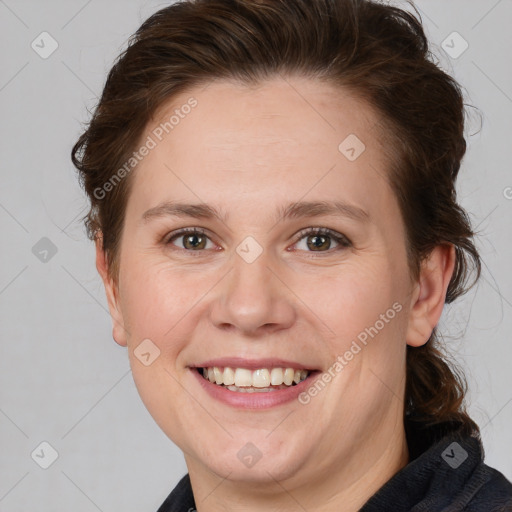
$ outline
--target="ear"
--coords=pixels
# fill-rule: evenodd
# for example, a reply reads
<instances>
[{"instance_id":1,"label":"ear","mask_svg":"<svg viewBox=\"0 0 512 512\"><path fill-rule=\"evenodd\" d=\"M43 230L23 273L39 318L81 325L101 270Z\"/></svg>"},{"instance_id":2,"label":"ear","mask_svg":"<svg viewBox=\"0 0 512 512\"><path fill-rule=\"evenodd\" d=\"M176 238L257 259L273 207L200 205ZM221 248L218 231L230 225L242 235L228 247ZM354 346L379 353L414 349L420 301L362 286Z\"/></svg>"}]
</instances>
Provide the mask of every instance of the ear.
<instances>
[{"instance_id":1,"label":"ear","mask_svg":"<svg viewBox=\"0 0 512 512\"><path fill-rule=\"evenodd\" d=\"M102 279L105 288L109 310L113 322L112 333L114 339L120 346L127 346L126 333L124 326L124 322L119 302L117 285L108 273L108 261L105 252L102 247L102 236L100 232L95 239L96 251L96 267Z\"/></svg>"},{"instance_id":2,"label":"ear","mask_svg":"<svg viewBox=\"0 0 512 512\"><path fill-rule=\"evenodd\" d=\"M416 347L423 345L427 342L440 319L444 306L447 289L455 267L455 247L450 244L436 246L429 256L422 264L419 278L412 295L406 339L408 345Z\"/></svg>"}]
</instances>

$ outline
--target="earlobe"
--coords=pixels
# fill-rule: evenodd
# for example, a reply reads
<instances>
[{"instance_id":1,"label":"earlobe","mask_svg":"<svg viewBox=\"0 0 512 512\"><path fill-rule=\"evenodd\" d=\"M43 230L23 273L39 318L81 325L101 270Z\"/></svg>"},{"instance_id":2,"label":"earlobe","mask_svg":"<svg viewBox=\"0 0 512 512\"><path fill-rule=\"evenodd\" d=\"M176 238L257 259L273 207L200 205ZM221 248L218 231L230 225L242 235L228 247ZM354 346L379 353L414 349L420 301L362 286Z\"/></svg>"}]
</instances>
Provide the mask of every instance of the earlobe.
<instances>
[{"instance_id":1,"label":"earlobe","mask_svg":"<svg viewBox=\"0 0 512 512\"><path fill-rule=\"evenodd\" d=\"M422 264L419 279L413 292L412 297L406 339L408 345L416 347L423 345L427 342L440 319L444 307L447 290L455 267L455 248L452 244L436 246L429 256Z\"/></svg>"},{"instance_id":2,"label":"earlobe","mask_svg":"<svg viewBox=\"0 0 512 512\"><path fill-rule=\"evenodd\" d=\"M96 267L102 279L105 289L109 310L112 320L112 334L114 339L120 346L127 346L126 332L118 298L118 292L116 284L109 274L108 269L108 263L105 251L103 250L101 233L99 233L95 239L96 251Z\"/></svg>"}]
</instances>

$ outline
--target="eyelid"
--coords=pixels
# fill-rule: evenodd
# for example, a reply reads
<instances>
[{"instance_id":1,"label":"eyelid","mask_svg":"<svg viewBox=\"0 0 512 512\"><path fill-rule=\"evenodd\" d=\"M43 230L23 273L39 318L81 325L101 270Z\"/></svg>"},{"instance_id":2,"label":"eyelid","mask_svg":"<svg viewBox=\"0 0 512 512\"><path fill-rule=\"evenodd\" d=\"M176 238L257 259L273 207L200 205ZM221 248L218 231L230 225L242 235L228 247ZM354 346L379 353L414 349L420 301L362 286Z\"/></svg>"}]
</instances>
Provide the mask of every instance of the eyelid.
<instances>
[{"instance_id":1,"label":"eyelid","mask_svg":"<svg viewBox=\"0 0 512 512\"><path fill-rule=\"evenodd\" d=\"M189 233L196 234L196 233L204 236L213 243L217 245L213 238L206 229L198 227L184 227L186 228L181 228L166 234L162 239L162 243L166 246L171 244L172 239L178 239L183 236ZM185 251L190 253L192 252L199 253L205 250L193 251L185 249L179 247L175 247L176 251L177 250Z\"/></svg>"},{"instance_id":2,"label":"eyelid","mask_svg":"<svg viewBox=\"0 0 512 512\"><path fill-rule=\"evenodd\" d=\"M329 254L338 250L341 248L347 248L352 246L352 243L350 239L344 235L336 231L329 228L321 227L308 227L298 232L295 237L295 241L293 245L297 244L301 239L308 235L313 234L327 235L328 236L336 241L340 247L339 247L325 251L305 251L312 254L319 253Z\"/></svg>"},{"instance_id":3,"label":"eyelid","mask_svg":"<svg viewBox=\"0 0 512 512\"><path fill-rule=\"evenodd\" d=\"M326 235L333 239L339 246L325 251L302 251L313 256L316 254L328 254L348 248L352 246L351 240L343 234L329 228L323 227L316 227L312 226L301 230L294 236L294 241L292 245L293 247L303 238L308 235L316 234L322 235ZM196 233L206 237L210 241L215 244L214 237L212 237L206 229L197 227L185 227L174 231L165 235L162 239L162 243L166 246L171 245L171 240L179 238L189 233ZM207 249L196 250L198 251L184 249L179 247L174 247L175 250L182 251L189 253L195 253L195 255L199 255Z\"/></svg>"}]
</instances>

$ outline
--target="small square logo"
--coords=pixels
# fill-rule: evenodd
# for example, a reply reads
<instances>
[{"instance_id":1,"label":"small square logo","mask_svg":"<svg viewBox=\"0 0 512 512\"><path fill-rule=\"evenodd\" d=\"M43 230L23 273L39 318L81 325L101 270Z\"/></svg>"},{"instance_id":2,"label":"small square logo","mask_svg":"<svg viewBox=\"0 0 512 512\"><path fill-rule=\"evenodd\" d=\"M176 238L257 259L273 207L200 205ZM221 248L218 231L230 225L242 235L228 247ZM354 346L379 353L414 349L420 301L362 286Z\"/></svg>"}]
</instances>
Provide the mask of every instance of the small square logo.
<instances>
[{"instance_id":1,"label":"small square logo","mask_svg":"<svg viewBox=\"0 0 512 512\"><path fill-rule=\"evenodd\" d=\"M48 469L57 459L59 455L57 451L47 442L43 441L32 451L31 456L34 461L43 469Z\"/></svg>"},{"instance_id":2,"label":"small square logo","mask_svg":"<svg viewBox=\"0 0 512 512\"><path fill-rule=\"evenodd\" d=\"M252 237L248 236L238 245L236 251L247 263L251 263L255 261L259 257L263 251L263 249L257 241Z\"/></svg>"},{"instance_id":3,"label":"small square logo","mask_svg":"<svg viewBox=\"0 0 512 512\"><path fill-rule=\"evenodd\" d=\"M43 263L47 263L56 254L58 250L51 240L46 237L42 237L32 248L32 253Z\"/></svg>"},{"instance_id":4,"label":"small square logo","mask_svg":"<svg viewBox=\"0 0 512 512\"><path fill-rule=\"evenodd\" d=\"M468 457L468 453L456 442L452 442L443 452L440 456L454 469L458 468Z\"/></svg>"},{"instance_id":5,"label":"small square logo","mask_svg":"<svg viewBox=\"0 0 512 512\"><path fill-rule=\"evenodd\" d=\"M32 41L31 46L34 51L43 59L49 58L57 49L59 45L57 41L47 32L43 31Z\"/></svg>"},{"instance_id":6,"label":"small square logo","mask_svg":"<svg viewBox=\"0 0 512 512\"><path fill-rule=\"evenodd\" d=\"M246 467L251 468L262 458L262 454L260 450L252 443L248 442L238 451L237 456L239 459Z\"/></svg>"},{"instance_id":7,"label":"small square logo","mask_svg":"<svg viewBox=\"0 0 512 512\"><path fill-rule=\"evenodd\" d=\"M441 45L444 50L451 58L456 59L460 57L468 48L469 46L468 42L464 39L460 33L454 31L446 37L443 41Z\"/></svg>"},{"instance_id":8,"label":"small square logo","mask_svg":"<svg viewBox=\"0 0 512 512\"><path fill-rule=\"evenodd\" d=\"M134 349L134 354L141 363L146 366L150 365L159 357L160 353L160 349L149 339L145 339Z\"/></svg>"},{"instance_id":9,"label":"small square logo","mask_svg":"<svg viewBox=\"0 0 512 512\"><path fill-rule=\"evenodd\" d=\"M353 162L365 151L366 147L364 143L354 134L350 134L339 144L338 149L349 161Z\"/></svg>"}]
</instances>

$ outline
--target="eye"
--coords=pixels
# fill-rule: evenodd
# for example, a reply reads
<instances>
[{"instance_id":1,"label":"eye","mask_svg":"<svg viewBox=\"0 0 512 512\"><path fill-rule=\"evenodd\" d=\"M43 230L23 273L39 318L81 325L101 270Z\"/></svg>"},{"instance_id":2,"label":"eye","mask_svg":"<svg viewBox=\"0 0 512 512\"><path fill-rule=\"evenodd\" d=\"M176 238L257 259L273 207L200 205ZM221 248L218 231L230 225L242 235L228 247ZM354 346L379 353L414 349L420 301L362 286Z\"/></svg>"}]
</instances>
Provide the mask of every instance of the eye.
<instances>
[{"instance_id":1,"label":"eye","mask_svg":"<svg viewBox=\"0 0 512 512\"><path fill-rule=\"evenodd\" d=\"M327 228L308 228L301 231L298 235L294 246L297 246L305 238L305 246L298 248L307 252L330 252L333 240L337 245L332 252L340 250L351 246L351 242L343 235ZM172 233L164 241L165 245L177 245L173 241L180 240L181 247L178 245L178 248L189 252L199 252L206 249L213 249L208 243L215 246L202 228L184 228Z\"/></svg>"},{"instance_id":2,"label":"eye","mask_svg":"<svg viewBox=\"0 0 512 512\"><path fill-rule=\"evenodd\" d=\"M174 240L179 239L182 245L180 249L191 251L197 251L209 248L207 245L209 238L201 228L184 228L176 232L171 233L165 242L166 246L172 244Z\"/></svg>"},{"instance_id":3,"label":"eye","mask_svg":"<svg viewBox=\"0 0 512 512\"><path fill-rule=\"evenodd\" d=\"M331 247L333 239L338 246L339 247L335 247L334 251L340 250L351 246L351 242L343 235L327 228L308 228L300 232L297 239L298 241L293 245L298 245L305 238L305 243L302 248L298 248L310 252L328 252Z\"/></svg>"}]
</instances>

